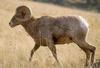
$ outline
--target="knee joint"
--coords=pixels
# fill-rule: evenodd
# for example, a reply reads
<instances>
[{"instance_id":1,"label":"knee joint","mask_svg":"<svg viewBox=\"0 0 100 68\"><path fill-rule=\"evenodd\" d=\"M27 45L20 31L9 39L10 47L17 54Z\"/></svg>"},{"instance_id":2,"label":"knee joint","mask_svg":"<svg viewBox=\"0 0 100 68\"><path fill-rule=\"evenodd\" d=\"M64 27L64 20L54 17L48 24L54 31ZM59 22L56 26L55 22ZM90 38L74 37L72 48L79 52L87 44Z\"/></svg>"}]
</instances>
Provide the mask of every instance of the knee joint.
<instances>
[{"instance_id":1,"label":"knee joint","mask_svg":"<svg viewBox=\"0 0 100 68\"><path fill-rule=\"evenodd\" d=\"M92 47L91 51L94 52L95 52L96 48L97 47L93 46Z\"/></svg>"}]
</instances>

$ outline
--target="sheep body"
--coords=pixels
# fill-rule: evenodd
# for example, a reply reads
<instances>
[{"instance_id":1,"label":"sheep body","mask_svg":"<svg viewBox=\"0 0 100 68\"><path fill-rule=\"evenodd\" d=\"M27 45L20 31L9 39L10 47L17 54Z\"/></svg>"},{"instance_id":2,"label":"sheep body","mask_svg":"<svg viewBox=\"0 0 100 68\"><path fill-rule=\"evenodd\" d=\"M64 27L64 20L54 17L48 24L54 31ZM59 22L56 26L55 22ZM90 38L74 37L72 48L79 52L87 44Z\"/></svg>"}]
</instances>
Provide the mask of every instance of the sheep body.
<instances>
[{"instance_id":1,"label":"sheep body","mask_svg":"<svg viewBox=\"0 0 100 68\"><path fill-rule=\"evenodd\" d=\"M71 40L73 37L77 35L78 36L78 33L80 35L80 30L82 34L84 34L85 35L88 29L88 28L85 21L84 22L81 20L82 18L79 17L79 16L67 16L65 17L64 15L63 17L52 18L54 17L44 16L33 21L30 21L30 24L29 21L28 22L26 22L23 24L23 27L25 27L26 31L34 38L35 42L37 42L39 44L41 43L42 46L42 42L44 47L44 44L46 45L46 43L43 42L50 39L47 39L47 37L50 37L50 36L53 37L54 40L54 43L63 43L64 42L65 44L67 42L69 43L69 41L72 42L72 40ZM66 39L64 39L64 37L66 37ZM61 41L61 38L63 38ZM28 27L26 28L26 26ZM83 30L85 30L84 32ZM59 42L57 40L59 40ZM63 40L63 42L61 42ZM66 42L64 42L65 40ZM30 19L33 20L33 19ZM27 23L25 24L25 23ZM57 39L55 40L55 39ZM45 40L43 41L43 40ZM60 40L59 40L60 39ZM64 39L64 40L63 40Z\"/></svg>"},{"instance_id":2,"label":"sheep body","mask_svg":"<svg viewBox=\"0 0 100 68\"><path fill-rule=\"evenodd\" d=\"M95 52L96 48L95 47L91 45L86 42L86 37L88 30L88 24L86 20L80 16L68 16L56 17L56 18L48 16L43 16L39 18L35 18L31 16L31 13L29 8L25 6L21 6L17 8L16 13L11 20L12 21L8 24L12 27L14 27L18 25L22 25L28 34L33 38L35 42L35 46L34 47L31 51L31 54L29 60L32 60L32 57L35 51L41 46L48 46L57 62L59 63L58 58L57 60L57 56L55 44L63 44L68 43L68 44L73 42L75 43L85 52L86 56L86 64L84 65L88 66L89 64L89 60L91 57L91 65L93 64L94 60Z\"/></svg>"}]
</instances>

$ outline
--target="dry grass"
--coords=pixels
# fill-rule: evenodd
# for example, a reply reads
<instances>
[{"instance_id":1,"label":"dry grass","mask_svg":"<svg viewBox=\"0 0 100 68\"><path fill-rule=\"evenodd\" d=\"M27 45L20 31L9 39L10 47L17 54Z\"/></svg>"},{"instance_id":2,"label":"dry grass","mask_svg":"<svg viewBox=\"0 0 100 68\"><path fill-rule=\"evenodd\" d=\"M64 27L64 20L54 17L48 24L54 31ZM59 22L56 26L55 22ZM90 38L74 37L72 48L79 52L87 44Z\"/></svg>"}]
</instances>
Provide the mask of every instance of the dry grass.
<instances>
[{"instance_id":1,"label":"dry grass","mask_svg":"<svg viewBox=\"0 0 100 68\"><path fill-rule=\"evenodd\" d=\"M33 58L33 61L31 62L28 61L29 56L30 52L34 45L34 41L32 39L25 31L21 26L18 26L12 29L8 26L10 25L8 24L11 18L12 17L17 6L22 5L26 5L31 7L32 9L33 14L35 17L39 17L45 15L55 16L71 15L80 15L86 18L88 21L90 25L90 30L88 34L87 41L92 44L96 46L97 47L96 54L96 58L100 59L100 25L100 14L96 13L83 11L74 9L60 7L52 5L45 4L28 1L20 0L22 1L16 0L0 0L0 68L58 68L52 55L50 51L47 47L40 47L40 48L35 54ZM73 43L69 45L65 44L66 45L58 45L56 46L57 48L58 57L64 68L83 68L85 61L85 56L84 52L75 44Z\"/></svg>"}]
</instances>

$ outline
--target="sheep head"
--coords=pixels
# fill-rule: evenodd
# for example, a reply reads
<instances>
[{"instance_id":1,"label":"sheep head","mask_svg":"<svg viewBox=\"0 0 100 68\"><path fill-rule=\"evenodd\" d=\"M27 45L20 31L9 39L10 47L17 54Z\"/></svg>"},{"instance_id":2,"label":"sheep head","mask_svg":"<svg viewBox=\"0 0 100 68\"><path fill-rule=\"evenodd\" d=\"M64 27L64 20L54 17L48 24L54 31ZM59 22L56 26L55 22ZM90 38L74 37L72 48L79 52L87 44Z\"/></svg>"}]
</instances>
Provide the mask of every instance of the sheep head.
<instances>
[{"instance_id":1,"label":"sheep head","mask_svg":"<svg viewBox=\"0 0 100 68\"><path fill-rule=\"evenodd\" d=\"M31 18L31 12L29 8L25 6L19 6L16 10L15 14L12 18L9 24L11 27L14 27L23 23Z\"/></svg>"}]
</instances>

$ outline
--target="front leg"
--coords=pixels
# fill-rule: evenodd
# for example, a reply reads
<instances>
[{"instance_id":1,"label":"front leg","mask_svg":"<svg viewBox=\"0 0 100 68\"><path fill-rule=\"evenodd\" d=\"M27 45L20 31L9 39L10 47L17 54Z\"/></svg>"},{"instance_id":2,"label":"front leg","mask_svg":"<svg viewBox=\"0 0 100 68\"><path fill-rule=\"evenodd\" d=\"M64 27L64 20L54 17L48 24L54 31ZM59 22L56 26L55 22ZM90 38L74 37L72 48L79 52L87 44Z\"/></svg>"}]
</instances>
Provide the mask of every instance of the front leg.
<instances>
[{"instance_id":1,"label":"front leg","mask_svg":"<svg viewBox=\"0 0 100 68\"><path fill-rule=\"evenodd\" d=\"M57 62L59 64L60 64L58 59L57 56L56 48L53 42L54 41L50 41L50 40L46 42L47 44L47 45L51 51L53 56Z\"/></svg>"},{"instance_id":2,"label":"front leg","mask_svg":"<svg viewBox=\"0 0 100 68\"><path fill-rule=\"evenodd\" d=\"M31 52L29 60L30 62L32 59L33 54L34 56L35 51L37 51L37 49L41 46L37 44L36 43L34 47L31 51Z\"/></svg>"}]
</instances>

